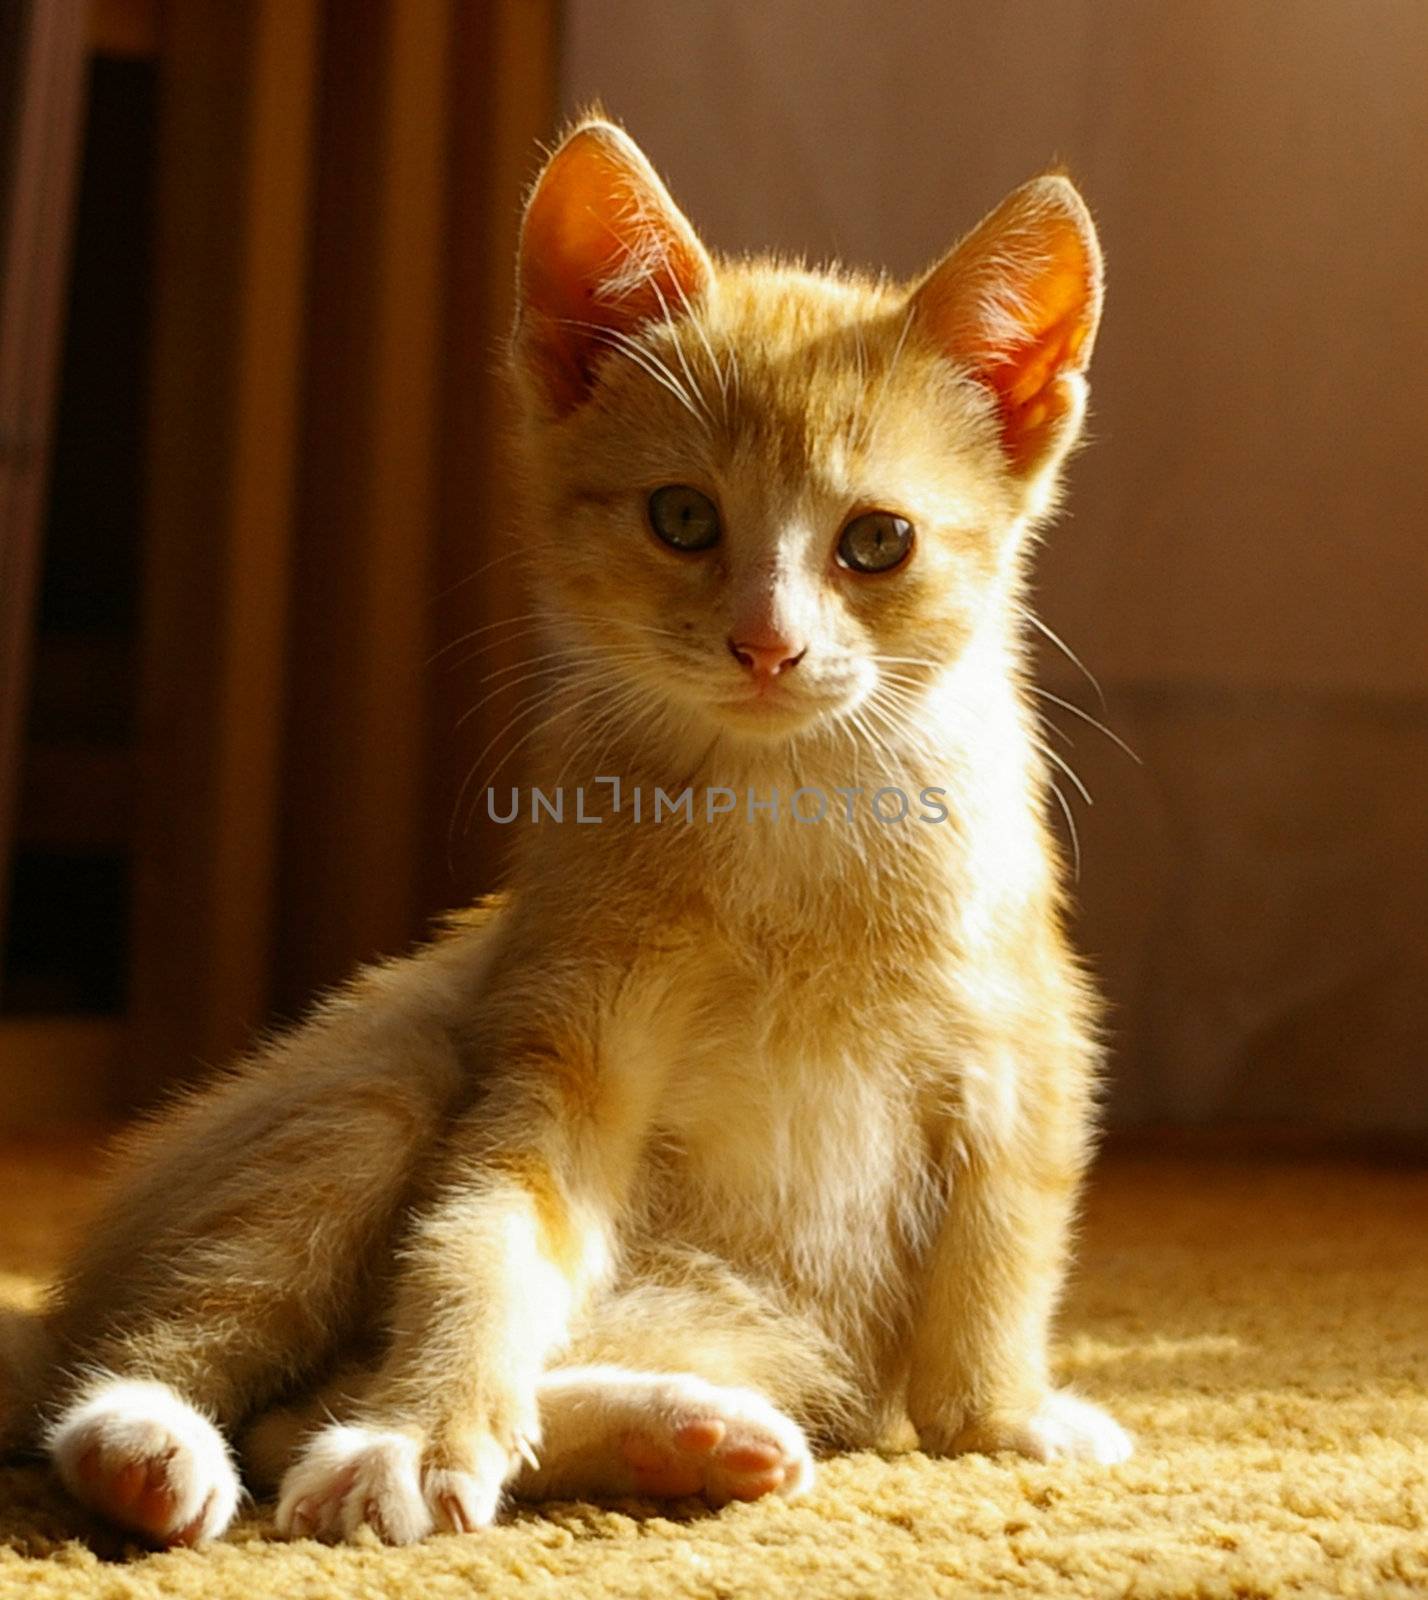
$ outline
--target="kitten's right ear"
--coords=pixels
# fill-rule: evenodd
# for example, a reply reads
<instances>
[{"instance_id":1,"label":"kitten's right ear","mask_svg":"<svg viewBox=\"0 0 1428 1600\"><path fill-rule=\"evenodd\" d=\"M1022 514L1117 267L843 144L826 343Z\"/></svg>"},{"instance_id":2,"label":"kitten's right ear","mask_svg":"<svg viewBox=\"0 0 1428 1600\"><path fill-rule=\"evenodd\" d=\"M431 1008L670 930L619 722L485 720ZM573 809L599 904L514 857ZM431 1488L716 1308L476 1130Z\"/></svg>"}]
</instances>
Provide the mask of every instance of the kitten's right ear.
<instances>
[{"instance_id":1,"label":"kitten's right ear","mask_svg":"<svg viewBox=\"0 0 1428 1600\"><path fill-rule=\"evenodd\" d=\"M574 410L590 393L595 368L602 356L646 322L681 310L705 293L713 274L706 250L638 146L612 123L591 120L575 130L550 157L528 201L520 234L514 352L558 415Z\"/></svg>"}]
</instances>

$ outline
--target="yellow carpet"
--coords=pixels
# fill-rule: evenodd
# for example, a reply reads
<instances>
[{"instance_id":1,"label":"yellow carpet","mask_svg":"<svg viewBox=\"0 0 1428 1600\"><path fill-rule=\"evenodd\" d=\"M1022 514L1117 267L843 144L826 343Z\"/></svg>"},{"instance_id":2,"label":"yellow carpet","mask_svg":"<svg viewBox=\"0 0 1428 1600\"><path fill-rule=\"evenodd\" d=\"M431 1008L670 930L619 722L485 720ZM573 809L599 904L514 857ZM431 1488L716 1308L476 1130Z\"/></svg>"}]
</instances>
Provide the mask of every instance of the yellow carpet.
<instances>
[{"instance_id":1,"label":"yellow carpet","mask_svg":"<svg viewBox=\"0 0 1428 1600\"><path fill-rule=\"evenodd\" d=\"M1079 1274L1063 1321L1062 1368L1088 1395L1105 1401L1138 1436L1138 1456L1122 1468L1049 1469L1014 1460L851 1457L825 1463L817 1489L805 1502L736 1506L715 1516L636 1505L528 1510L482 1535L440 1537L407 1551L270 1543L261 1510L216 1548L147 1555L88 1522L32 1467L0 1470L0 1597L249 1600L345 1595L441 1600L449 1596L745 1597L1059 1595L1155 1597L1428 1594L1428 1171L1322 1162L1128 1156L1104 1161L1090 1197ZM82 1152L30 1148L0 1161L0 1299L30 1296L82 1198L88 1162Z\"/></svg>"}]
</instances>

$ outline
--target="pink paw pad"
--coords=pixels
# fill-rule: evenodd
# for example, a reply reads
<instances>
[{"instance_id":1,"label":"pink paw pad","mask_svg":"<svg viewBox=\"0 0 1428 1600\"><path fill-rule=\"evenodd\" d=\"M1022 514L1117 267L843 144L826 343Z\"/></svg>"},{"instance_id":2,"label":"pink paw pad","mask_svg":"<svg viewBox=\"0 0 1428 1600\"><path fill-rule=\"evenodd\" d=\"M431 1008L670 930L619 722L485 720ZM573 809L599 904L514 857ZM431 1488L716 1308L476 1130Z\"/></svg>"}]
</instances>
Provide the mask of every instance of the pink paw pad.
<instances>
[{"instance_id":1,"label":"pink paw pad","mask_svg":"<svg viewBox=\"0 0 1428 1600\"><path fill-rule=\"evenodd\" d=\"M206 1513L211 1509L212 1493L196 1517L175 1528L176 1497L168 1482L170 1452L144 1460L116 1463L106 1460L98 1448L87 1451L77 1462L77 1472L88 1493L90 1504L101 1514L162 1544L193 1546L198 1541Z\"/></svg>"},{"instance_id":2,"label":"pink paw pad","mask_svg":"<svg viewBox=\"0 0 1428 1600\"><path fill-rule=\"evenodd\" d=\"M160 1546L193 1545L220 1535L234 1516L240 1490L225 1444L211 1423L173 1392L159 1383L115 1381L99 1387L90 1399L73 1407L52 1431L49 1443L60 1476L77 1498L109 1520Z\"/></svg>"},{"instance_id":3,"label":"pink paw pad","mask_svg":"<svg viewBox=\"0 0 1428 1600\"><path fill-rule=\"evenodd\" d=\"M701 1495L718 1507L733 1500L750 1501L803 1485L804 1451L791 1449L780 1439L742 1418L732 1424L719 1416L695 1416L660 1429L647 1424L622 1436L621 1452L633 1475L634 1487L638 1493L660 1498L680 1498Z\"/></svg>"}]
</instances>

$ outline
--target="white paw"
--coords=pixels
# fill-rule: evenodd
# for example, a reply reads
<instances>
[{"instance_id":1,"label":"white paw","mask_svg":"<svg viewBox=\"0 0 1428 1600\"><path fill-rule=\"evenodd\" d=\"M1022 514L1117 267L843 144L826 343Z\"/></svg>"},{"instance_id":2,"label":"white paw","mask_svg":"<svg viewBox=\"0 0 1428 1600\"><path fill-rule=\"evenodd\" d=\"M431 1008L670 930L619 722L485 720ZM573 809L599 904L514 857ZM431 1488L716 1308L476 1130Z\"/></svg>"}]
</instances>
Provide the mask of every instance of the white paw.
<instances>
[{"instance_id":1,"label":"white paw","mask_svg":"<svg viewBox=\"0 0 1428 1600\"><path fill-rule=\"evenodd\" d=\"M632 1492L664 1498L702 1495L715 1506L776 1493L790 1498L808 1490L816 1474L809 1446L799 1426L755 1390L716 1385L692 1375L645 1374L616 1368L589 1368L548 1375L540 1390L547 1431L553 1442L563 1416L568 1439L582 1432L590 1444L603 1444L594 1458L590 1488L596 1492Z\"/></svg>"},{"instance_id":2,"label":"white paw","mask_svg":"<svg viewBox=\"0 0 1428 1600\"><path fill-rule=\"evenodd\" d=\"M167 1385L148 1381L108 1380L90 1391L86 1398L72 1406L49 1431L46 1443L61 1479L75 1497L110 1520L162 1545L193 1544L218 1537L232 1521L242 1491L225 1442L215 1426Z\"/></svg>"},{"instance_id":3,"label":"white paw","mask_svg":"<svg viewBox=\"0 0 1428 1600\"><path fill-rule=\"evenodd\" d=\"M493 1440L476 1452L476 1471L423 1467L421 1443L407 1433L333 1424L315 1435L283 1481L275 1520L280 1533L292 1538L352 1539L364 1525L389 1544L406 1545L437 1531L466 1532L488 1525L494 1518L510 1463Z\"/></svg>"},{"instance_id":4,"label":"white paw","mask_svg":"<svg viewBox=\"0 0 1428 1600\"><path fill-rule=\"evenodd\" d=\"M501 1499L503 1482L509 1473L509 1464L503 1452L497 1452L492 1441L493 1453L500 1456L484 1468L469 1472L445 1468L428 1469L424 1481L425 1496L439 1530L449 1532L472 1532L489 1525L495 1518Z\"/></svg>"},{"instance_id":5,"label":"white paw","mask_svg":"<svg viewBox=\"0 0 1428 1600\"><path fill-rule=\"evenodd\" d=\"M1026 1425L1025 1431L1030 1448L1023 1448L1023 1453L1044 1461L1068 1459L1093 1461L1102 1464L1115 1464L1129 1459L1133 1452L1133 1443L1126 1431L1108 1414L1096 1406L1066 1392L1052 1393Z\"/></svg>"}]
</instances>

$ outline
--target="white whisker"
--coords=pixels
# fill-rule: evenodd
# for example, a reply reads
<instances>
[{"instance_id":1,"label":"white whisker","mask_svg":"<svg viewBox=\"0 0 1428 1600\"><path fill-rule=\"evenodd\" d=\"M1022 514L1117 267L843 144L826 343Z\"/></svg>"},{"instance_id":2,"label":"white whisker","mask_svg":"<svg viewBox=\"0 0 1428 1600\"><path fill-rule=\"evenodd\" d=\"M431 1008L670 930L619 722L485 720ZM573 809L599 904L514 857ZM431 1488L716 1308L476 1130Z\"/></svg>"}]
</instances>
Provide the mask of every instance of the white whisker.
<instances>
[{"instance_id":1,"label":"white whisker","mask_svg":"<svg viewBox=\"0 0 1428 1600\"><path fill-rule=\"evenodd\" d=\"M682 282L675 276L674 283L688 320L694 328L712 365L720 390L724 421L727 426L729 419L729 404L728 381L724 370L711 344L703 319L695 313Z\"/></svg>"},{"instance_id":2,"label":"white whisker","mask_svg":"<svg viewBox=\"0 0 1428 1600\"><path fill-rule=\"evenodd\" d=\"M521 547L515 547L493 557L474 570L430 598L426 604L435 606L498 565L526 553Z\"/></svg>"},{"instance_id":3,"label":"white whisker","mask_svg":"<svg viewBox=\"0 0 1428 1600\"><path fill-rule=\"evenodd\" d=\"M1065 760L1042 740L1035 740L1036 746L1043 756L1052 763L1068 777L1088 807L1094 804L1093 800L1084 783Z\"/></svg>"},{"instance_id":4,"label":"white whisker","mask_svg":"<svg viewBox=\"0 0 1428 1600\"><path fill-rule=\"evenodd\" d=\"M676 325L669 306L657 282L652 282L652 287L662 309L665 325L688 386L688 391L695 400L712 428L714 420L706 404L700 387L691 369Z\"/></svg>"},{"instance_id":5,"label":"white whisker","mask_svg":"<svg viewBox=\"0 0 1428 1600\"><path fill-rule=\"evenodd\" d=\"M1045 637L1060 649L1065 656L1083 673L1095 691L1102 711L1108 710L1106 698L1099 682L1086 665L1064 641L1028 607L1022 606L1017 608L1023 617Z\"/></svg>"},{"instance_id":6,"label":"white whisker","mask_svg":"<svg viewBox=\"0 0 1428 1600\"><path fill-rule=\"evenodd\" d=\"M669 392L703 428L708 428L710 420L684 388L679 379L653 351L619 329L596 323L574 319L560 319L566 325L584 329L591 333L597 341L624 355Z\"/></svg>"},{"instance_id":7,"label":"white whisker","mask_svg":"<svg viewBox=\"0 0 1428 1600\"><path fill-rule=\"evenodd\" d=\"M1073 848L1073 878L1079 882L1081 868L1081 854L1078 833L1071 810L1054 779L1049 779L1050 787L1067 825Z\"/></svg>"},{"instance_id":8,"label":"white whisker","mask_svg":"<svg viewBox=\"0 0 1428 1600\"><path fill-rule=\"evenodd\" d=\"M512 627L519 623L531 623L534 627L546 619L546 613L530 612L515 617L501 619L473 628L440 648L424 662L424 666L429 667L444 656L475 638L497 629Z\"/></svg>"},{"instance_id":9,"label":"white whisker","mask_svg":"<svg viewBox=\"0 0 1428 1600\"><path fill-rule=\"evenodd\" d=\"M1123 739L1107 726L1078 706L1042 688L1032 686L1031 692L1056 704L1089 724L1107 737L1138 765L1144 764L1139 756Z\"/></svg>"},{"instance_id":10,"label":"white whisker","mask_svg":"<svg viewBox=\"0 0 1428 1600\"><path fill-rule=\"evenodd\" d=\"M553 713L530 729L507 750L481 784L481 788L489 790L502 769L529 742L564 716L571 714L612 691L612 685L602 682L589 689L567 705L558 706ZM555 698L559 693L558 687L550 698ZM470 816L464 826L469 827Z\"/></svg>"}]
</instances>

